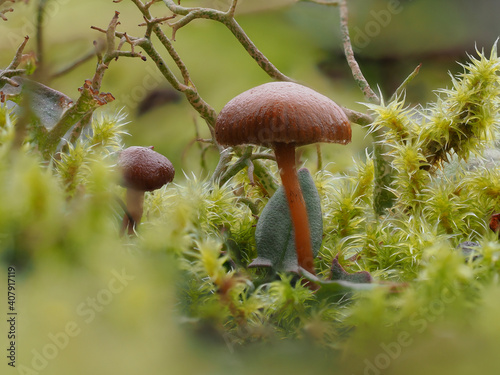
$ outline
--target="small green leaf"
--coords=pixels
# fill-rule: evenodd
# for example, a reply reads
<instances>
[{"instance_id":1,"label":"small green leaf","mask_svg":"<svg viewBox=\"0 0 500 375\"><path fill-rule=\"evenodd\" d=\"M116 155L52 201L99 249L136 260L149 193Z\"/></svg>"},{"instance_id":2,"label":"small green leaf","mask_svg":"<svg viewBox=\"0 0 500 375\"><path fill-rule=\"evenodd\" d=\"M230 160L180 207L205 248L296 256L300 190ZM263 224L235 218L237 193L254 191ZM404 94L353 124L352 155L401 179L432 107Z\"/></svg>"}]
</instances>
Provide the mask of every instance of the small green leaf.
<instances>
[{"instance_id":1,"label":"small green leaf","mask_svg":"<svg viewBox=\"0 0 500 375\"><path fill-rule=\"evenodd\" d=\"M332 298L338 299L347 294L362 291L369 291L381 286L380 284L372 283L363 283L344 280L323 280L301 268L300 273L305 279L319 286L319 289L314 293L318 299L327 299ZM392 287L388 283L387 287Z\"/></svg>"},{"instance_id":2,"label":"small green leaf","mask_svg":"<svg viewBox=\"0 0 500 375\"><path fill-rule=\"evenodd\" d=\"M280 186L271 198L260 216L255 232L258 257L248 266L253 267L270 267L279 272L283 271L288 272L298 272L298 266L295 245L293 224L292 223L288 204L283 186ZM313 255L315 257L318 253L321 246L323 233L323 225L320 198L313 180L308 170L304 168L298 171L298 175L299 181L306 205L309 222Z\"/></svg>"},{"instance_id":3,"label":"small green leaf","mask_svg":"<svg viewBox=\"0 0 500 375\"><path fill-rule=\"evenodd\" d=\"M6 84L2 89L6 95L7 94L14 96L22 94L27 94L30 102L30 108L32 114L41 125L48 129L50 129L56 125L62 116L65 110L70 106L72 102L71 98L60 92L34 81L25 78L15 77L13 80L19 84L19 87L14 87ZM18 106L16 110L20 110Z\"/></svg>"},{"instance_id":4,"label":"small green leaf","mask_svg":"<svg viewBox=\"0 0 500 375\"><path fill-rule=\"evenodd\" d=\"M369 272L365 271L361 271L353 273L348 273L341 265L338 260L338 254L334 259L332 263L331 272L331 280L337 280L348 281L354 283L372 283L373 279Z\"/></svg>"}]
</instances>

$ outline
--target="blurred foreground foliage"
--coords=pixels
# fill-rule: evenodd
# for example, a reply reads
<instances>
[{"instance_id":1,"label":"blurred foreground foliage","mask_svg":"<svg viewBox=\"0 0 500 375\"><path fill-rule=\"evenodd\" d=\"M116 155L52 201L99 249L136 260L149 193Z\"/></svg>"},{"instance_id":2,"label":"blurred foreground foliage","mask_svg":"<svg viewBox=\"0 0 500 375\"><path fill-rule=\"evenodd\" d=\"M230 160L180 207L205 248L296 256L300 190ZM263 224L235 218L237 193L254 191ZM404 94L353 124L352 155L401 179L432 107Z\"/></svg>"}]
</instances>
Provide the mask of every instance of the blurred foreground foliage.
<instances>
[{"instance_id":1,"label":"blurred foreground foliage","mask_svg":"<svg viewBox=\"0 0 500 375\"><path fill-rule=\"evenodd\" d=\"M135 238L119 236L123 188L119 187L114 165L122 144L124 117L120 113L92 120L92 132L64 151L59 160L46 164L30 143L15 147L16 117L5 105L0 108L0 255L3 263L0 276L5 281L8 266L15 266L18 319L18 373L86 374L125 373L205 374L306 373L321 371L348 373L451 373L488 372L499 367L490 361L500 337L500 287L499 283L500 243L488 226L491 214L499 211L500 169L495 141L499 123L499 60L494 47L489 57L481 53L464 66L464 74L453 79L453 87L439 93L435 103L426 108L408 108L402 95L387 103L369 106L375 116L373 129L387 129L383 141L392 148L394 206L379 218L373 211L374 164L370 154L354 163L352 171L341 175L322 170L312 174L322 201L325 239L315 265L321 278L328 279L335 256L348 273L369 271L376 286L368 291L337 295L316 294L300 284L296 275L246 267L256 257L254 235L257 217L270 197L258 184L251 184L246 169L221 186L189 174L181 184L171 184L146 195L144 219ZM262 162L276 176L272 160ZM7 311L6 298L2 298L2 311Z\"/></svg>"}]
</instances>

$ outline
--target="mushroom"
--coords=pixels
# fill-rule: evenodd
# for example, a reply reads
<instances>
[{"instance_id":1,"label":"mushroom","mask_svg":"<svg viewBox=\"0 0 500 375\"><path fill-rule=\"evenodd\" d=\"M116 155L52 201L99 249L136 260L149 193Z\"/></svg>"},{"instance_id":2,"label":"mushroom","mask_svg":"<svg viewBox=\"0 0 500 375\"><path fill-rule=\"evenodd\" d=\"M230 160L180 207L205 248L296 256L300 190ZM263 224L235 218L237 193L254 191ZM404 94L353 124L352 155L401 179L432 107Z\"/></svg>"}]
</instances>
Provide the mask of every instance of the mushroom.
<instances>
[{"instance_id":1,"label":"mushroom","mask_svg":"<svg viewBox=\"0 0 500 375\"><path fill-rule=\"evenodd\" d=\"M489 224L490 229L494 232L500 237L500 213L496 213L491 216Z\"/></svg>"},{"instance_id":2,"label":"mushroom","mask_svg":"<svg viewBox=\"0 0 500 375\"><path fill-rule=\"evenodd\" d=\"M126 195L126 201L127 213L124 215L122 227L122 234L127 230L129 234L133 234L136 226L140 221L143 213L143 207L144 195L146 191L152 191L158 189L167 183L172 181L175 174L175 170L171 162L164 156L153 150L153 147L146 147L132 146L122 151L119 156L118 161L118 165L122 173L122 178L121 185L127 188Z\"/></svg>"},{"instance_id":3,"label":"mushroom","mask_svg":"<svg viewBox=\"0 0 500 375\"><path fill-rule=\"evenodd\" d=\"M298 180L295 162L295 147L320 142L350 143L351 137L351 127L349 121L343 111L335 102L311 89L295 83L287 82L271 82L256 87L242 93L228 102L221 111L216 120L215 133L217 142L225 146L235 146L245 144L261 145L273 148L286 194L294 229L298 266L315 275L311 244L309 222L305 204Z\"/></svg>"}]
</instances>

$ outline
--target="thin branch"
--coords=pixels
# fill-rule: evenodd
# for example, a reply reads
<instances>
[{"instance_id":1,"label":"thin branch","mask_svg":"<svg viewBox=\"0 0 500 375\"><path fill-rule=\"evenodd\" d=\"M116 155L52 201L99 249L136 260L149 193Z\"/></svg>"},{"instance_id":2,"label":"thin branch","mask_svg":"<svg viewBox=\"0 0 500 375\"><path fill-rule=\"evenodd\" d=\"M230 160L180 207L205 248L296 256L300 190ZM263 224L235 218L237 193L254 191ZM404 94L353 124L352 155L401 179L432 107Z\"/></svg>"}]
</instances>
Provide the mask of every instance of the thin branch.
<instances>
[{"instance_id":1,"label":"thin branch","mask_svg":"<svg viewBox=\"0 0 500 375\"><path fill-rule=\"evenodd\" d=\"M118 18L120 13L116 11L114 16L110 22L106 31L106 36L107 54L111 54L116 50L115 47L115 35L116 29L119 24Z\"/></svg>"},{"instance_id":2,"label":"thin branch","mask_svg":"<svg viewBox=\"0 0 500 375\"><path fill-rule=\"evenodd\" d=\"M185 16L176 22L169 25L173 28L173 39L177 30L186 25L194 19L209 19L214 20L223 24L228 28L248 53L267 74L272 78L281 81L293 81L292 79L280 72L258 48L257 48L234 18L234 8L237 6L235 0L228 11L224 12L208 8L187 8L177 5L171 0L163 0L166 6L175 14Z\"/></svg>"},{"instance_id":3,"label":"thin branch","mask_svg":"<svg viewBox=\"0 0 500 375\"><path fill-rule=\"evenodd\" d=\"M345 107L341 108L346 115L350 122L358 124L362 126L370 125L373 121L374 119L370 115L352 110Z\"/></svg>"},{"instance_id":4,"label":"thin branch","mask_svg":"<svg viewBox=\"0 0 500 375\"><path fill-rule=\"evenodd\" d=\"M339 5L339 1L337 0L303 0L301 1L316 3L322 5L330 5L337 6Z\"/></svg>"},{"instance_id":5,"label":"thin branch","mask_svg":"<svg viewBox=\"0 0 500 375\"><path fill-rule=\"evenodd\" d=\"M195 87L194 83L191 80L189 72L186 66L182 60L173 46L171 42L166 36L158 25L155 25L153 28L155 33L159 40L165 48L178 68L183 78L185 85L189 85Z\"/></svg>"},{"instance_id":6,"label":"thin branch","mask_svg":"<svg viewBox=\"0 0 500 375\"><path fill-rule=\"evenodd\" d=\"M5 13L12 12L15 10L12 8L5 8L7 9L0 10L0 18L1 18L5 21L7 21L7 16L6 18ZM7 2L15 3L15 0L0 0L0 6Z\"/></svg>"},{"instance_id":7,"label":"thin branch","mask_svg":"<svg viewBox=\"0 0 500 375\"><path fill-rule=\"evenodd\" d=\"M190 81L186 84L181 83L176 77L170 69L154 46L149 38L137 38L126 36L135 45L141 47L144 51L152 60L162 74L172 86L175 89L183 93L193 107L207 123L214 139L214 133L215 120L217 115L214 109L206 102L201 98L194 86ZM183 62L172 47L171 50L174 58L176 59L177 65L182 67L183 74L185 79L190 79ZM162 37L163 41L169 45L169 41L158 26L156 24L153 28L154 31L158 27L158 34ZM126 34L115 31L115 37L124 38ZM103 32L106 31L93 26L93 29ZM221 145L217 147L221 150Z\"/></svg>"},{"instance_id":8,"label":"thin branch","mask_svg":"<svg viewBox=\"0 0 500 375\"><path fill-rule=\"evenodd\" d=\"M148 2L145 5L145 7L149 9L153 4L162 1L160 0L152 0Z\"/></svg>"},{"instance_id":9,"label":"thin branch","mask_svg":"<svg viewBox=\"0 0 500 375\"><path fill-rule=\"evenodd\" d=\"M190 79L188 70L172 45L171 41L168 39L159 26L159 19L154 19L151 15L148 8L140 0L132 0L143 14L147 27L146 37L140 38L129 37L124 33L114 31L114 37L125 38L133 45L136 45L142 48L147 55L153 60L159 70L171 85L175 89L183 93L193 107L207 123L213 139L215 139L214 132L215 120L217 115L214 109L200 97L194 85ZM185 83L180 82L165 62L162 57L152 44L151 40L148 36L151 32L155 33L174 61L181 72ZM106 31L93 26L93 28L104 33ZM218 145L219 151L223 149Z\"/></svg>"},{"instance_id":10,"label":"thin branch","mask_svg":"<svg viewBox=\"0 0 500 375\"><path fill-rule=\"evenodd\" d=\"M16 69L22 61L23 52L26 45L29 39L29 36L25 36L25 38L21 45L19 46L17 50L14 58L7 68L5 70Z\"/></svg>"},{"instance_id":11,"label":"thin branch","mask_svg":"<svg viewBox=\"0 0 500 375\"><path fill-rule=\"evenodd\" d=\"M204 9L202 8L196 7L190 8L186 8L174 3L172 0L163 0L165 4L174 14L181 15L187 15L191 12L197 10ZM207 10L213 10L211 9L207 8Z\"/></svg>"},{"instance_id":12,"label":"thin branch","mask_svg":"<svg viewBox=\"0 0 500 375\"><path fill-rule=\"evenodd\" d=\"M142 25L147 27L144 38L130 38L129 42L141 47L157 66L159 70L171 85L175 89L185 94L188 100L195 110L204 118L208 125L213 138L216 113L212 107L202 100L190 78L187 68L173 46L172 39L168 38L159 26L168 19L172 19L177 15L182 17L178 20L170 24L174 37L177 30L196 19L207 19L214 20L223 24L229 29L250 55L271 78L284 81L293 81L283 74L262 54L245 33L234 18L237 2L233 0L228 11L224 12L213 9L196 7L192 8L186 8L176 4L171 0L163 0L166 6L175 14L171 17L155 18L151 15L149 8L150 3L145 4L138 0L131 0L142 13L145 21ZM151 41L151 34L156 35L175 63L183 78L184 82L180 82L166 64L162 57L155 48ZM346 114L352 122L367 124L372 120L370 116L350 110L345 109ZM222 154L218 168L223 168L213 176L232 175L224 170L229 160ZM123 38L127 34L115 32L115 37ZM214 142L221 152L224 148ZM334 5L330 1L328 5ZM238 167L243 163L237 163Z\"/></svg>"},{"instance_id":13,"label":"thin branch","mask_svg":"<svg viewBox=\"0 0 500 375\"><path fill-rule=\"evenodd\" d=\"M62 68L58 71L52 74L50 78L52 79L60 77L70 72L86 62L90 60L96 56L96 52L94 48L82 56L68 65Z\"/></svg>"},{"instance_id":14,"label":"thin branch","mask_svg":"<svg viewBox=\"0 0 500 375\"><path fill-rule=\"evenodd\" d=\"M238 0L233 0L230 8L227 13L228 16L232 18L234 18L234 15L235 13Z\"/></svg>"},{"instance_id":15,"label":"thin branch","mask_svg":"<svg viewBox=\"0 0 500 375\"><path fill-rule=\"evenodd\" d=\"M7 21L7 19L5 15L5 13L9 12L13 12L15 10L12 8L5 8L7 9L0 10L0 18L1 18L5 21ZM16 0L0 0L0 6L7 2L16 3ZM24 2L26 4L28 4L29 0L18 0L20 3L21 1Z\"/></svg>"},{"instance_id":16,"label":"thin branch","mask_svg":"<svg viewBox=\"0 0 500 375\"><path fill-rule=\"evenodd\" d=\"M110 62L117 59L121 56L126 57L138 57L145 61L145 57L140 53L134 51L134 47L137 43L136 38L131 38L125 33L117 33L116 29L119 24L118 18L120 13L116 11L106 30L93 26L91 28L106 34L106 47L104 55L97 54L98 58L98 65L96 69L96 73L92 81L92 88L95 90L99 90L101 85L103 76L108 67ZM120 48L126 43L131 46L131 51L121 51ZM119 35L120 39L120 42L117 49L115 46L115 37Z\"/></svg>"},{"instance_id":17,"label":"thin branch","mask_svg":"<svg viewBox=\"0 0 500 375\"><path fill-rule=\"evenodd\" d=\"M37 71L38 71L37 75L44 77L43 76L45 69L45 60L44 47L43 28L44 24L45 8L49 0L40 0L38 4L37 10L36 27L36 54L38 62Z\"/></svg>"},{"instance_id":18,"label":"thin branch","mask_svg":"<svg viewBox=\"0 0 500 375\"><path fill-rule=\"evenodd\" d=\"M7 21L8 20L6 16L5 17L5 13L12 12L15 10L12 8L7 8L0 11L0 18L1 18L5 21Z\"/></svg>"},{"instance_id":19,"label":"thin branch","mask_svg":"<svg viewBox=\"0 0 500 375\"><path fill-rule=\"evenodd\" d=\"M373 135L375 140L373 145L374 149L375 172L373 200L375 212L379 215L383 215L386 209L392 206L394 198L387 188L392 183L393 173L394 172L387 154L387 146L376 141L383 135L376 131ZM346 0L339 0L338 4L340 12L340 25L343 38L343 45L346 58L354 79L368 101L378 104L382 101L371 88L368 82L364 76L355 58L349 34L348 19L348 9ZM364 121L364 118L359 118L358 121Z\"/></svg>"},{"instance_id":20,"label":"thin branch","mask_svg":"<svg viewBox=\"0 0 500 375\"><path fill-rule=\"evenodd\" d=\"M188 86L182 83L176 78L174 74L167 65L160 54L156 50L153 45L150 39L142 38L143 39L138 39L137 43L153 61L155 63L162 74L172 86L175 89L181 92L185 93Z\"/></svg>"},{"instance_id":21,"label":"thin branch","mask_svg":"<svg viewBox=\"0 0 500 375\"><path fill-rule=\"evenodd\" d=\"M26 70L24 69L11 69L3 72L2 76L5 77L11 78L12 77L18 76L24 74Z\"/></svg>"},{"instance_id":22,"label":"thin branch","mask_svg":"<svg viewBox=\"0 0 500 375\"><path fill-rule=\"evenodd\" d=\"M167 19L172 19L176 17L175 13L173 16L161 18L153 18L147 5L143 5L141 1L137 0L132 0L132 1L142 13L147 27L145 38L150 39L151 33L154 33L167 51L179 70L183 78L185 85L195 87L191 79L187 68L182 60L173 46L171 41L164 33L159 25Z\"/></svg>"},{"instance_id":23,"label":"thin branch","mask_svg":"<svg viewBox=\"0 0 500 375\"><path fill-rule=\"evenodd\" d=\"M167 21L171 20L175 18L176 18L176 14L171 16L163 17L159 18L149 19L145 16L144 15L145 22L138 25L139 26L147 26L147 31L145 35L146 37L150 37L152 32L152 26L155 24L161 25ZM145 10L149 9L146 7L144 7L144 11Z\"/></svg>"},{"instance_id":24,"label":"thin branch","mask_svg":"<svg viewBox=\"0 0 500 375\"><path fill-rule=\"evenodd\" d=\"M6 68L5 70L0 70L0 83L5 82L14 87L18 87L20 85L11 78L25 74L25 69L18 69L18 67L22 61L24 49L30 37L26 36L24 40L18 48L14 57L10 64Z\"/></svg>"},{"instance_id":25,"label":"thin branch","mask_svg":"<svg viewBox=\"0 0 500 375\"><path fill-rule=\"evenodd\" d=\"M50 158L55 152L63 136L74 126L73 133L71 138L74 142L80 135L83 128L89 121L93 112L99 107L113 101L114 97L109 93L100 92L103 76L111 61L121 56L128 57L138 57L144 60L146 58L141 54L134 51L134 47L137 41L130 38L124 33L121 33L119 48L115 46L116 29L119 24L118 20L119 12L116 11L106 30L91 27L106 34L106 46L103 55L95 42L98 63L93 78L85 81L83 86L79 88L80 96L72 107L65 111L58 123L52 128L48 134L39 141L39 147L42 154L46 159ZM119 50L125 43L130 44L132 50L128 51L123 51Z\"/></svg>"},{"instance_id":26,"label":"thin branch","mask_svg":"<svg viewBox=\"0 0 500 375\"><path fill-rule=\"evenodd\" d=\"M363 74L355 58L349 34L348 21L348 8L345 0L339 0L341 30L343 38L343 46L347 61L353 75L354 79L362 91L367 100L374 103L380 103L380 99L371 88Z\"/></svg>"}]
</instances>

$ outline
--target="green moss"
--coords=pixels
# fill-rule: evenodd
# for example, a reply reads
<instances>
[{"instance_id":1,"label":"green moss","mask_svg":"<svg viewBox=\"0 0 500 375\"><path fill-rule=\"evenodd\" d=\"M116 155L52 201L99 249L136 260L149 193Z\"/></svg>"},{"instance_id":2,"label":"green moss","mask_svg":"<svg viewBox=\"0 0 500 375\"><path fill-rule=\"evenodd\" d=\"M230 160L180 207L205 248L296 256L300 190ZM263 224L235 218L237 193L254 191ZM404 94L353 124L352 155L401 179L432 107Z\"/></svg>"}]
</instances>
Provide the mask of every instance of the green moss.
<instances>
[{"instance_id":1,"label":"green moss","mask_svg":"<svg viewBox=\"0 0 500 375\"><path fill-rule=\"evenodd\" d=\"M16 119L0 106L0 255L4 265L16 265L22 278L23 319L37 329L22 347L23 354L43 346L48 333L61 330L60 321L74 321L88 330L73 344L77 351L93 350L98 340L119 348L115 334L139 338L161 348L157 353L175 353L169 361L175 362L184 352L197 355L196 344L217 358L225 358L225 350L236 351L251 371L258 367L256 359L285 352L303 361L303 353L320 353L318 362L308 366L363 371L388 348L403 350L415 342L416 349L441 342L443 334L493 343L499 336L497 317L500 307L494 299L499 296L500 246L497 235L489 229L489 216L500 209L500 168L478 157L473 164L464 162L494 145L498 124L498 64L495 48L488 59L482 53L465 66L465 72L452 80L453 88L441 91L436 102L427 108L408 108L401 97L388 104L370 105L375 117L373 130L387 129L383 140L390 150L388 155L394 175L393 184L387 187L396 197L395 205L381 214L373 211L375 168L372 154L354 161L352 170L340 175L321 170L312 176L321 200L324 235L316 264L319 277L327 279L335 256L346 272L369 271L374 279L373 289L348 293L336 299L320 298L296 274L246 268L255 257L255 226L279 176L272 160L261 161L254 186L246 168L221 185L187 172L182 183L173 183L146 194L143 219L134 237L121 237L119 231L123 210L116 200L125 192L118 184L113 160L123 146L124 118L120 113L92 121L92 133L65 148L54 163L44 163L31 144L12 150ZM91 295L103 296L117 271L130 275L123 293L111 294L114 300L93 310L95 326L84 322L80 307ZM40 314L35 299L49 310L46 300L55 303L57 314ZM475 241L473 256L465 254L458 245L465 241ZM183 357L181 368L196 367ZM393 358L396 367L405 361L404 357ZM193 333L195 345L188 341L186 331ZM230 373L235 368L229 367L215 373ZM53 365L63 367L58 356ZM213 364L213 358L202 363Z\"/></svg>"}]
</instances>

